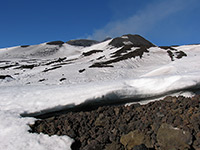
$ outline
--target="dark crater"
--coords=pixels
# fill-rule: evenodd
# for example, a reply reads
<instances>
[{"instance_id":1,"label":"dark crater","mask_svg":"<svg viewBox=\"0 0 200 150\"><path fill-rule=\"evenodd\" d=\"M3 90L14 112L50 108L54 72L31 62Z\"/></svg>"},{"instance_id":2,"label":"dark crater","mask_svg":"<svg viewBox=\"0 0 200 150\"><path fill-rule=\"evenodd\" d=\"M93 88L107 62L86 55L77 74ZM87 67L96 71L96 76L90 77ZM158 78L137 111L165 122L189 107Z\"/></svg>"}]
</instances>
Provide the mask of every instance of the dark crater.
<instances>
[{"instance_id":1,"label":"dark crater","mask_svg":"<svg viewBox=\"0 0 200 150\"><path fill-rule=\"evenodd\" d=\"M80 39L76 40L71 40L65 43L75 46L81 46L86 47L99 43L98 41L85 39Z\"/></svg>"},{"instance_id":2,"label":"dark crater","mask_svg":"<svg viewBox=\"0 0 200 150\"><path fill-rule=\"evenodd\" d=\"M71 145L72 150L148 150L168 150L173 149L178 150L182 149L193 150L200 150L200 96L196 96L191 98L181 97L183 96L175 97L168 96L162 100L149 103L145 105L135 104L128 106L121 105L115 106L101 106L95 109L75 112L67 112L67 113L36 121L35 123L30 125L30 132L37 133L42 133L50 135L66 135L74 139L76 141Z\"/></svg>"},{"instance_id":3,"label":"dark crater","mask_svg":"<svg viewBox=\"0 0 200 150\"><path fill-rule=\"evenodd\" d=\"M134 47L138 47L142 46L149 47L154 47L156 46L141 36L140 35L136 35L128 34L129 35L125 35L121 37L114 38L109 44L110 45L111 45L118 48L118 47L122 47L122 46L126 45L125 42L129 42L133 43L131 45ZM123 38L123 37L127 37L128 38Z\"/></svg>"}]
</instances>

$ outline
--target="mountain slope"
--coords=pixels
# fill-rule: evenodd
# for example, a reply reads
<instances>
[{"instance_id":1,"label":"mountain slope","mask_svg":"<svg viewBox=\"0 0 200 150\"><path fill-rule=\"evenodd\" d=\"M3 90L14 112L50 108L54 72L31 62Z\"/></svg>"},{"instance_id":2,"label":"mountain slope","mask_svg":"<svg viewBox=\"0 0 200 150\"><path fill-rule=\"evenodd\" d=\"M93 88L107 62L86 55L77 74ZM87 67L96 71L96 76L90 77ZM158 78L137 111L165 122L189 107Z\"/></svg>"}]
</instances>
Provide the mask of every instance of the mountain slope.
<instances>
[{"instance_id":1,"label":"mountain slope","mask_svg":"<svg viewBox=\"0 0 200 150\"><path fill-rule=\"evenodd\" d=\"M69 82L78 83L100 80L111 80L119 78L125 78L138 77L143 74L153 70L163 65L171 63L171 61L187 56L187 54L177 49L173 48L173 50L169 49L165 49L157 47L138 35L127 35L121 37L105 41L105 42L98 43L88 47L76 46L72 46L66 43L58 42L51 42L38 45L23 47L22 46L0 50L1 65L0 63L1 74L10 74L15 80L11 83L6 83L6 85L17 84L17 85L22 84L64 84L58 81L62 78L66 78L67 81L61 80L69 84ZM119 40L121 46L112 44ZM43 83L37 83L43 79ZM136 39L135 45L132 43Z\"/></svg>"},{"instance_id":2,"label":"mountain slope","mask_svg":"<svg viewBox=\"0 0 200 150\"><path fill-rule=\"evenodd\" d=\"M82 105L93 104L97 105L102 104L111 104L144 101L148 102L151 99L160 97L171 94L186 94L193 95L199 92L200 76L199 77L200 59L200 45L190 45L171 47L159 47L155 45L138 35L124 35L124 36L100 42L88 42L88 40L82 40L75 44L71 44L60 41L49 42L37 45L23 46L19 46L10 48L0 49L0 120L6 122L0 126L0 142L1 140L0 149L65 149L67 144L69 149L72 142L69 138L63 137L55 137L51 138L44 135L31 135L27 132L28 128L27 124L33 122L33 118L21 118L20 115L27 116L39 115L77 106ZM59 145L52 144L55 139ZM25 143L23 146L17 143ZM40 141L43 137L43 142Z\"/></svg>"}]
</instances>

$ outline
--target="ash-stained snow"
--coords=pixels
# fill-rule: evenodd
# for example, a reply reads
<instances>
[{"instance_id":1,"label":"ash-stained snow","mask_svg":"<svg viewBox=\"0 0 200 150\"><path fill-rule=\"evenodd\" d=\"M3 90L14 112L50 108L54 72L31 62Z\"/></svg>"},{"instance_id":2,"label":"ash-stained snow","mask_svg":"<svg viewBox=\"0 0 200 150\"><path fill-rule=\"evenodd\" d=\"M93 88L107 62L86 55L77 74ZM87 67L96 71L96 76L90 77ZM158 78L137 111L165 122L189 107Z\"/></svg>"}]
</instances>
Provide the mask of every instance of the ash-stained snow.
<instances>
[{"instance_id":1,"label":"ash-stained snow","mask_svg":"<svg viewBox=\"0 0 200 150\"><path fill-rule=\"evenodd\" d=\"M60 137L56 136L51 137L41 134L40 135L34 134L28 132L29 128L27 124L33 123L34 119L29 117L24 118L20 116L21 114L38 113L44 113L78 105L80 104L104 100L115 104L117 99L119 101L127 100L131 102L159 97L169 94L185 92L188 93L197 92L200 84L200 45L190 45L175 47L176 51L182 51L188 55L178 59L174 58L173 62L169 56L167 50L157 47L148 48L148 53L144 53L141 57L137 56L125 58L130 54L134 52L138 48L131 48L120 53L120 58L124 58L117 61L113 61L113 54L123 48L108 45L113 39L87 47L73 46L66 43L59 45L48 45L47 43L25 47L20 46L10 48L0 49L0 75L7 77L0 79L0 145L0 149L9 150L29 150L36 149L40 150L49 149L63 150L69 149L73 140L65 136ZM109 62L109 66L91 68L90 66L96 63L101 63L104 62ZM84 57L83 53L91 54Z\"/></svg>"}]
</instances>

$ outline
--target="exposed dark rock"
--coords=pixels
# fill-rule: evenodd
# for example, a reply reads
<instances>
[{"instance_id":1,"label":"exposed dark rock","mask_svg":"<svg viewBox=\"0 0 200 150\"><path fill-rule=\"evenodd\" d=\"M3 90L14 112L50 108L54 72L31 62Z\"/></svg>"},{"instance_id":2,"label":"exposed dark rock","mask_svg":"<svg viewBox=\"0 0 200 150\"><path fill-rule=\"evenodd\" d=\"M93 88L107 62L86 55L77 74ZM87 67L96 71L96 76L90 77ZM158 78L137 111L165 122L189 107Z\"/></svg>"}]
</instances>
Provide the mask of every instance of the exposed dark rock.
<instances>
[{"instance_id":1,"label":"exposed dark rock","mask_svg":"<svg viewBox=\"0 0 200 150\"><path fill-rule=\"evenodd\" d=\"M91 67L113 67L113 65L109 65L115 63L128 59L138 57L142 58L143 54L145 53L149 53L149 52L146 47L141 47L135 50L131 50L131 46L124 46L124 47L112 54L114 55L112 57L113 59L107 61L101 62L97 62L90 66ZM126 54L123 54L124 53Z\"/></svg>"},{"instance_id":2,"label":"exposed dark rock","mask_svg":"<svg viewBox=\"0 0 200 150\"><path fill-rule=\"evenodd\" d=\"M82 149L84 150L102 150L103 148L101 144L99 144L96 140L93 140L89 141L87 145Z\"/></svg>"},{"instance_id":3,"label":"exposed dark rock","mask_svg":"<svg viewBox=\"0 0 200 150\"><path fill-rule=\"evenodd\" d=\"M121 146L116 142L112 142L111 144L107 144L105 147L105 150L120 150L121 148Z\"/></svg>"},{"instance_id":4,"label":"exposed dark rock","mask_svg":"<svg viewBox=\"0 0 200 150\"><path fill-rule=\"evenodd\" d=\"M20 67L14 68L17 69L32 69L38 65L32 64L30 65L21 65Z\"/></svg>"},{"instance_id":5,"label":"exposed dark rock","mask_svg":"<svg viewBox=\"0 0 200 150\"><path fill-rule=\"evenodd\" d=\"M139 149L140 150L153 149L159 150L172 149L177 150L182 149L195 150L199 150L200 146L200 96L196 96L191 98L186 98L181 96L175 97L168 96L162 100L143 105L136 104L128 106L118 105L120 106L103 106L93 110L87 111L89 110L74 112L70 112L41 120L37 120L34 125L30 125L31 129L31 132L44 133L50 135L67 135L75 139L78 146L72 149L82 150L87 149L125 150L126 149L135 150Z\"/></svg>"},{"instance_id":6,"label":"exposed dark rock","mask_svg":"<svg viewBox=\"0 0 200 150\"><path fill-rule=\"evenodd\" d=\"M102 52L104 51L102 50L90 50L92 51L85 52L84 51L82 55L85 56L89 56L95 53Z\"/></svg>"},{"instance_id":7,"label":"exposed dark rock","mask_svg":"<svg viewBox=\"0 0 200 150\"><path fill-rule=\"evenodd\" d=\"M26 48L30 46L31 45L21 45L22 48Z\"/></svg>"},{"instance_id":8,"label":"exposed dark rock","mask_svg":"<svg viewBox=\"0 0 200 150\"><path fill-rule=\"evenodd\" d=\"M79 73L81 73L85 71L87 69L83 69L79 70Z\"/></svg>"},{"instance_id":9,"label":"exposed dark rock","mask_svg":"<svg viewBox=\"0 0 200 150\"><path fill-rule=\"evenodd\" d=\"M171 61L174 61L174 55L169 49L167 52L169 56L171 59Z\"/></svg>"},{"instance_id":10,"label":"exposed dark rock","mask_svg":"<svg viewBox=\"0 0 200 150\"><path fill-rule=\"evenodd\" d=\"M145 139L145 134L140 131L136 130L129 132L128 134L124 135L121 136L120 141L124 146L127 150L130 150L134 147L138 145L140 145L144 143Z\"/></svg>"},{"instance_id":11,"label":"exposed dark rock","mask_svg":"<svg viewBox=\"0 0 200 150\"><path fill-rule=\"evenodd\" d=\"M80 39L76 40L71 40L65 43L76 46L81 46L86 47L99 43L98 41L85 39Z\"/></svg>"},{"instance_id":12,"label":"exposed dark rock","mask_svg":"<svg viewBox=\"0 0 200 150\"><path fill-rule=\"evenodd\" d=\"M64 58L59 58L53 61L51 61L45 64L46 65L50 65L54 63L58 63L62 62L68 58L66 57L62 57Z\"/></svg>"},{"instance_id":13,"label":"exposed dark rock","mask_svg":"<svg viewBox=\"0 0 200 150\"><path fill-rule=\"evenodd\" d=\"M65 78L61 78L59 81L61 82L67 79Z\"/></svg>"},{"instance_id":14,"label":"exposed dark rock","mask_svg":"<svg viewBox=\"0 0 200 150\"><path fill-rule=\"evenodd\" d=\"M90 68L94 68L95 67L99 68L106 67L115 67L111 65L109 65L103 62L98 62L100 63L95 63L88 67Z\"/></svg>"},{"instance_id":15,"label":"exposed dark rock","mask_svg":"<svg viewBox=\"0 0 200 150\"><path fill-rule=\"evenodd\" d=\"M175 50L176 52L176 49L171 46L160 46L160 48L167 50Z\"/></svg>"},{"instance_id":16,"label":"exposed dark rock","mask_svg":"<svg viewBox=\"0 0 200 150\"><path fill-rule=\"evenodd\" d=\"M175 57L179 59L185 56L186 58L187 54L182 51L179 51L175 53L178 55Z\"/></svg>"},{"instance_id":17,"label":"exposed dark rock","mask_svg":"<svg viewBox=\"0 0 200 150\"><path fill-rule=\"evenodd\" d=\"M65 43L62 41L54 41L46 43L48 45L57 45L61 46Z\"/></svg>"},{"instance_id":18,"label":"exposed dark rock","mask_svg":"<svg viewBox=\"0 0 200 150\"><path fill-rule=\"evenodd\" d=\"M41 79L37 82L41 82L45 81L45 79Z\"/></svg>"},{"instance_id":19,"label":"exposed dark rock","mask_svg":"<svg viewBox=\"0 0 200 150\"><path fill-rule=\"evenodd\" d=\"M130 42L133 44L130 44L134 47L138 47L143 46L148 47L152 47L156 46L144 38L139 35L135 35L127 34L129 35L125 35L121 37L114 38L109 44L110 45L111 45L118 48L119 47L121 47L127 44L124 43L128 42Z\"/></svg>"},{"instance_id":20,"label":"exposed dark rock","mask_svg":"<svg viewBox=\"0 0 200 150\"><path fill-rule=\"evenodd\" d=\"M62 67L63 66L59 66L50 68L44 70L43 72L46 72L57 69Z\"/></svg>"},{"instance_id":21,"label":"exposed dark rock","mask_svg":"<svg viewBox=\"0 0 200 150\"><path fill-rule=\"evenodd\" d=\"M96 59L99 60L106 57L104 56L106 55L102 56L101 56Z\"/></svg>"},{"instance_id":22,"label":"exposed dark rock","mask_svg":"<svg viewBox=\"0 0 200 150\"><path fill-rule=\"evenodd\" d=\"M148 150L148 148L143 144L139 145L137 145L132 148L131 150Z\"/></svg>"},{"instance_id":23,"label":"exposed dark rock","mask_svg":"<svg viewBox=\"0 0 200 150\"><path fill-rule=\"evenodd\" d=\"M116 62L124 60L131 58L139 57L142 58L142 57L145 52L148 53L149 53L149 52L146 47L143 47L143 46L135 50L131 50L131 47L129 46L124 46L123 48L114 53L115 54L111 57L116 57L118 58L114 59L114 63L116 60ZM128 52L126 51L130 50L132 51ZM123 56L122 53L125 53Z\"/></svg>"},{"instance_id":24,"label":"exposed dark rock","mask_svg":"<svg viewBox=\"0 0 200 150\"><path fill-rule=\"evenodd\" d=\"M0 79L13 78L12 76L8 75L0 75Z\"/></svg>"},{"instance_id":25,"label":"exposed dark rock","mask_svg":"<svg viewBox=\"0 0 200 150\"><path fill-rule=\"evenodd\" d=\"M114 55L111 57L116 57L121 56L121 55L126 53L131 50L131 48L134 46L132 45L124 45L122 48L111 54Z\"/></svg>"},{"instance_id":26,"label":"exposed dark rock","mask_svg":"<svg viewBox=\"0 0 200 150\"><path fill-rule=\"evenodd\" d=\"M76 141L72 143L71 148L73 150L79 150L81 146L81 145L80 141Z\"/></svg>"},{"instance_id":27,"label":"exposed dark rock","mask_svg":"<svg viewBox=\"0 0 200 150\"><path fill-rule=\"evenodd\" d=\"M14 65L9 65L1 66L0 69L5 69L17 66L20 64L12 64Z\"/></svg>"},{"instance_id":28,"label":"exposed dark rock","mask_svg":"<svg viewBox=\"0 0 200 150\"><path fill-rule=\"evenodd\" d=\"M171 45L171 47L177 47L181 45L179 45Z\"/></svg>"},{"instance_id":29,"label":"exposed dark rock","mask_svg":"<svg viewBox=\"0 0 200 150\"><path fill-rule=\"evenodd\" d=\"M160 144L161 149L165 150L174 149L190 149L190 145L192 144L192 136L189 131L185 131L179 128L176 128L168 124L164 123L165 124L162 124L158 130L157 135L157 139L159 146Z\"/></svg>"},{"instance_id":30,"label":"exposed dark rock","mask_svg":"<svg viewBox=\"0 0 200 150\"><path fill-rule=\"evenodd\" d=\"M0 60L0 63L10 63L10 61L6 60Z\"/></svg>"},{"instance_id":31,"label":"exposed dark rock","mask_svg":"<svg viewBox=\"0 0 200 150\"><path fill-rule=\"evenodd\" d=\"M182 51L177 51L173 52L170 50L167 51L167 52L172 61L174 61L174 58L181 59L182 57L186 57L188 55Z\"/></svg>"},{"instance_id":32,"label":"exposed dark rock","mask_svg":"<svg viewBox=\"0 0 200 150\"><path fill-rule=\"evenodd\" d=\"M176 46L171 47L173 46L160 46L160 48L167 50L167 52L169 56L171 59L171 61L174 61L175 58L180 59L183 57L186 57L188 55L186 53L182 51L178 51L178 50L174 48Z\"/></svg>"}]
</instances>

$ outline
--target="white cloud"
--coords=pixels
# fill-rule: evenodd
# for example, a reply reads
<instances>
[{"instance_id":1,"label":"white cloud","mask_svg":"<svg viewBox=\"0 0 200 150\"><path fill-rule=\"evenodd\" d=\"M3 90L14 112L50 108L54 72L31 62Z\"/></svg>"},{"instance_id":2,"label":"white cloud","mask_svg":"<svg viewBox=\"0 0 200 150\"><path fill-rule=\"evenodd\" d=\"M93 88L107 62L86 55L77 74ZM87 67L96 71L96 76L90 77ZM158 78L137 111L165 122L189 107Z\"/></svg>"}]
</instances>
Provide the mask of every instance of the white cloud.
<instances>
[{"instance_id":1,"label":"white cloud","mask_svg":"<svg viewBox=\"0 0 200 150\"><path fill-rule=\"evenodd\" d=\"M114 37L129 33L140 34L144 34L151 30L154 25L167 17L169 17L174 14L178 12L182 11L187 8L190 4L194 4L194 0L189 1L187 0L168 0L162 1L164 0L158 0L157 3L153 3L149 4L145 7L136 13L124 20L113 21L108 23L104 28L96 30L89 38L99 40L101 40L108 36Z\"/></svg>"}]
</instances>

